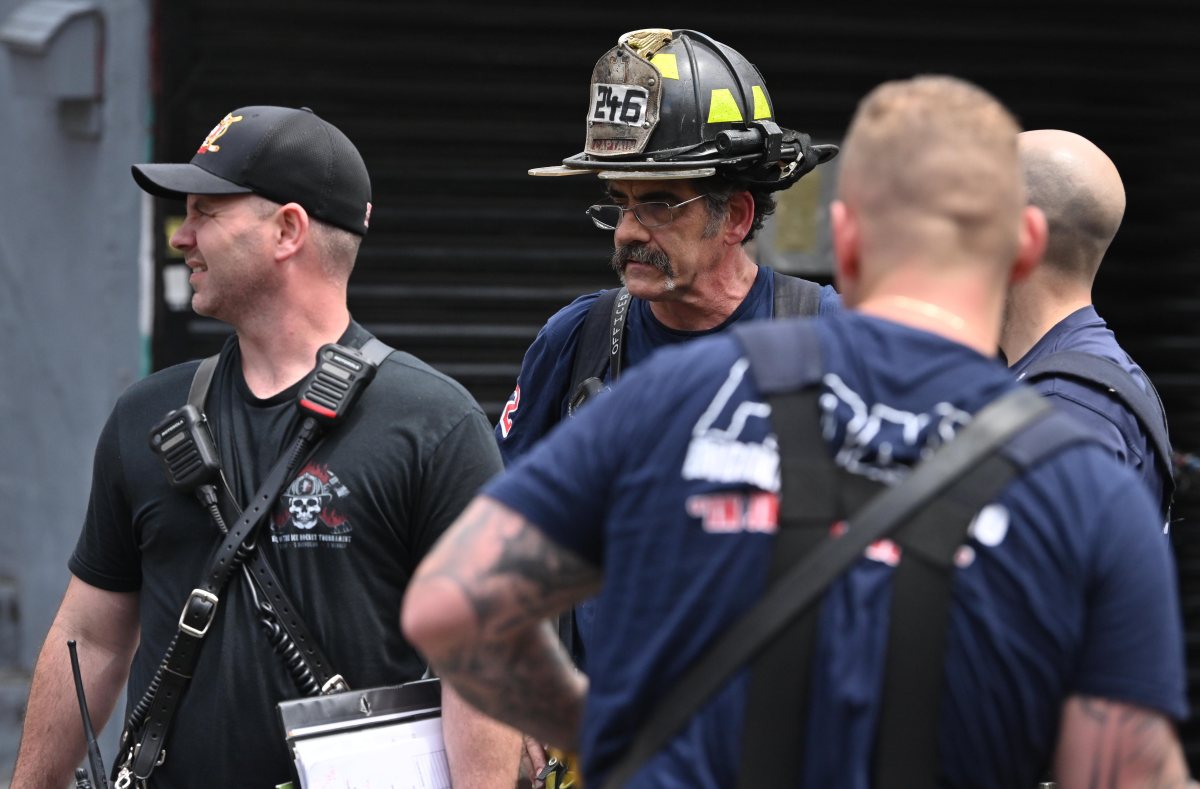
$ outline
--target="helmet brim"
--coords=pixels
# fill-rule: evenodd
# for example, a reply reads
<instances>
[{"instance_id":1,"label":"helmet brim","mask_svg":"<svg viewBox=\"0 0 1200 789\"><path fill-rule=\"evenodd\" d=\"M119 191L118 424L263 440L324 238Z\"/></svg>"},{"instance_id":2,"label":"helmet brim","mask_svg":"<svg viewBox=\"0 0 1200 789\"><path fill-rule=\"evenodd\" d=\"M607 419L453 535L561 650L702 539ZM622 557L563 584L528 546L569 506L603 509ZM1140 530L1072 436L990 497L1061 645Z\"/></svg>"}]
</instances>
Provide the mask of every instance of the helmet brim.
<instances>
[{"instance_id":1,"label":"helmet brim","mask_svg":"<svg viewBox=\"0 0 1200 789\"><path fill-rule=\"evenodd\" d=\"M669 168L669 164L661 169L636 169L645 164L641 162L621 162L605 163L592 160L587 166L574 166L560 165L528 169L528 175L544 177L557 177L588 174L594 174L603 180L672 180L706 178L716 174L718 168L710 166L687 168ZM584 155L580 154L568 161L577 160ZM618 169L612 169L617 164L623 165Z\"/></svg>"}]
</instances>

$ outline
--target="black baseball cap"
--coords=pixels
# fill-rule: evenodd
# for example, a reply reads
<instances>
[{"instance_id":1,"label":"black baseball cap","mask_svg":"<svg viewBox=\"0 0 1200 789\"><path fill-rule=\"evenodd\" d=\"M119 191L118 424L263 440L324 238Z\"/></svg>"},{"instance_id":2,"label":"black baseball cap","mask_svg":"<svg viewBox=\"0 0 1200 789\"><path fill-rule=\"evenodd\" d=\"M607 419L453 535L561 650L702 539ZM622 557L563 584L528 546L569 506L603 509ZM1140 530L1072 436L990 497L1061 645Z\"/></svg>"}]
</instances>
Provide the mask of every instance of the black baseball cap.
<instances>
[{"instance_id":1,"label":"black baseball cap","mask_svg":"<svg viewBox=\"0 0 1200 789\"><path fill-rule=\"evenodd\" d=\"M357 149L342 132L307 108L295 109L271 106L247 106L229 113L212 129L188 164L133 164L132 175L142 189L154 195L174 199L186 199L186 195L219 195L253 193L280 204L298 202L311 216L358 235L366 234L371 212L371 186L366 167Z\"/></svg>"}]
</instances>

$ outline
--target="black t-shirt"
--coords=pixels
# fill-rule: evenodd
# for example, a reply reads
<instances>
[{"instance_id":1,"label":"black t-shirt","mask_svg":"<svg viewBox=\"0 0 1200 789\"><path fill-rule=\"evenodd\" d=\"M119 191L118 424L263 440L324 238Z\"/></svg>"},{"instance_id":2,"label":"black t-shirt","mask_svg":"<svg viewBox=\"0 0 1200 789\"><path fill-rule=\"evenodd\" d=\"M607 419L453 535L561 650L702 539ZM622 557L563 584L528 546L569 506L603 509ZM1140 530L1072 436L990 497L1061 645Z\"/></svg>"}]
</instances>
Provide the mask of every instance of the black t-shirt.
<instances>
[{"instance_id":1,"label":"black t-shirt","mask_svg":"<svg viewBox=\"0 0 1200 789\"><path fill-rule=\"evenodd\" d=\"M259 542L334 667L355 689L416 679L425 671L423 661L402 637L398 623L402 595L418 562L481 486L502 467L495 442L481 409L458 384L406 353L395 352L385 362L345 422L330 433L292 479L259 534ZM176 628L182 604L200 577L220 533L193 496L172 490L147 442L150 428L170 410L184 404L197 362L167 369L133 385L119 400L99 439L87 517L69 569L81 580L107 590L140 592L141 643L133 659L128 690L130 705L142 697ZM165 762L152 776L154 787L271 787L288 779L291 767L274 704L300 695L259 625L245 580L239 572L228 585L200 655L196 673L173 722ZM229 485L242 502L252 494L298 430L295 387L266 400L255 398L245 386L235 337L223 349L206 405ZM341 342L358 346L367 333L353 323Z\"/></svg>"}]
</instances>

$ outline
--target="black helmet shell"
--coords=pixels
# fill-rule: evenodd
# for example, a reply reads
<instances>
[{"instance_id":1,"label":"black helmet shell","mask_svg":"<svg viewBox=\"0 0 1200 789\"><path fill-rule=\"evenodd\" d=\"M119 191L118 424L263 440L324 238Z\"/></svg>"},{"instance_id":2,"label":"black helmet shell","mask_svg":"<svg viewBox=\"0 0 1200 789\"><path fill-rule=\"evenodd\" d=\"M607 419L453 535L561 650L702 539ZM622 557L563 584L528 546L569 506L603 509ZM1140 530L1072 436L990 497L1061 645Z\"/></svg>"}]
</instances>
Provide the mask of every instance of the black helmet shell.
<instances>
[{"instance_id":1,"label":"black helmet shell","mask_svg":"<svg viewBox=\"0 0 1200 789\"><path fill-rule=\"evenodd\" d=\"M695 30L647 29L626 34L594 65L587 114L587 134L584 151L564 160L562 166L530 170L533 175L563 175L595 171L603 178L686 178L754 171L753 180L787 186L800 176L791 177L798 161L804 158L808 137L779 127L774 121L774 108L760 71L735 50ZM832 157L837 149L830 145L831 151L820 151L819 162Z\"/></svg>"}]
</instances>

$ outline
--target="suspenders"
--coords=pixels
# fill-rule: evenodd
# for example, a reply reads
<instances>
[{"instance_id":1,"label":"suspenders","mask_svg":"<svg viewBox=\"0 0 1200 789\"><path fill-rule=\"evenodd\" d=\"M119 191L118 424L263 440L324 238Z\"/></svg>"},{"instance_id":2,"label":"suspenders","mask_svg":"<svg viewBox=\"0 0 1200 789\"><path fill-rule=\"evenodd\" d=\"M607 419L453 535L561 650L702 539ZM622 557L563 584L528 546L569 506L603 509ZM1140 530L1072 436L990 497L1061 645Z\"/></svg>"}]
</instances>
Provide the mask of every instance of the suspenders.
<instances>
[{"instance_id":1,"label":"suspenders","mask_svg":"<svg viewBox=\"0 0 1200 789\"><path fill-rule=\"evenodd\" d=\"M937 741L941 683L955 554L974 515L1022 470L1067 447L1091 439L1032 390L1020 388L982 409L958 436L921 464L903 481L876 494L876 484L844 471L833 462L819 428L817 393L823 369L814 325L806 320L781 331L765 321L733 329L745 349L756 384L768 401L779 444L782 486L778 529L766 592L754 607L727 629L664 697L643 723L629 749L608 776L606 787L622 787L739 668L751 667L739 787L779 786L794 783L802 768L810 659L815 639L816 605L829 585L856 561L871 542L890 536L903 550L895 575L880 727L875 749L874 785L883 788L937 785ZM859 503L843 531L829 535L845 504Z\"/></svg>"}]
</instances>

